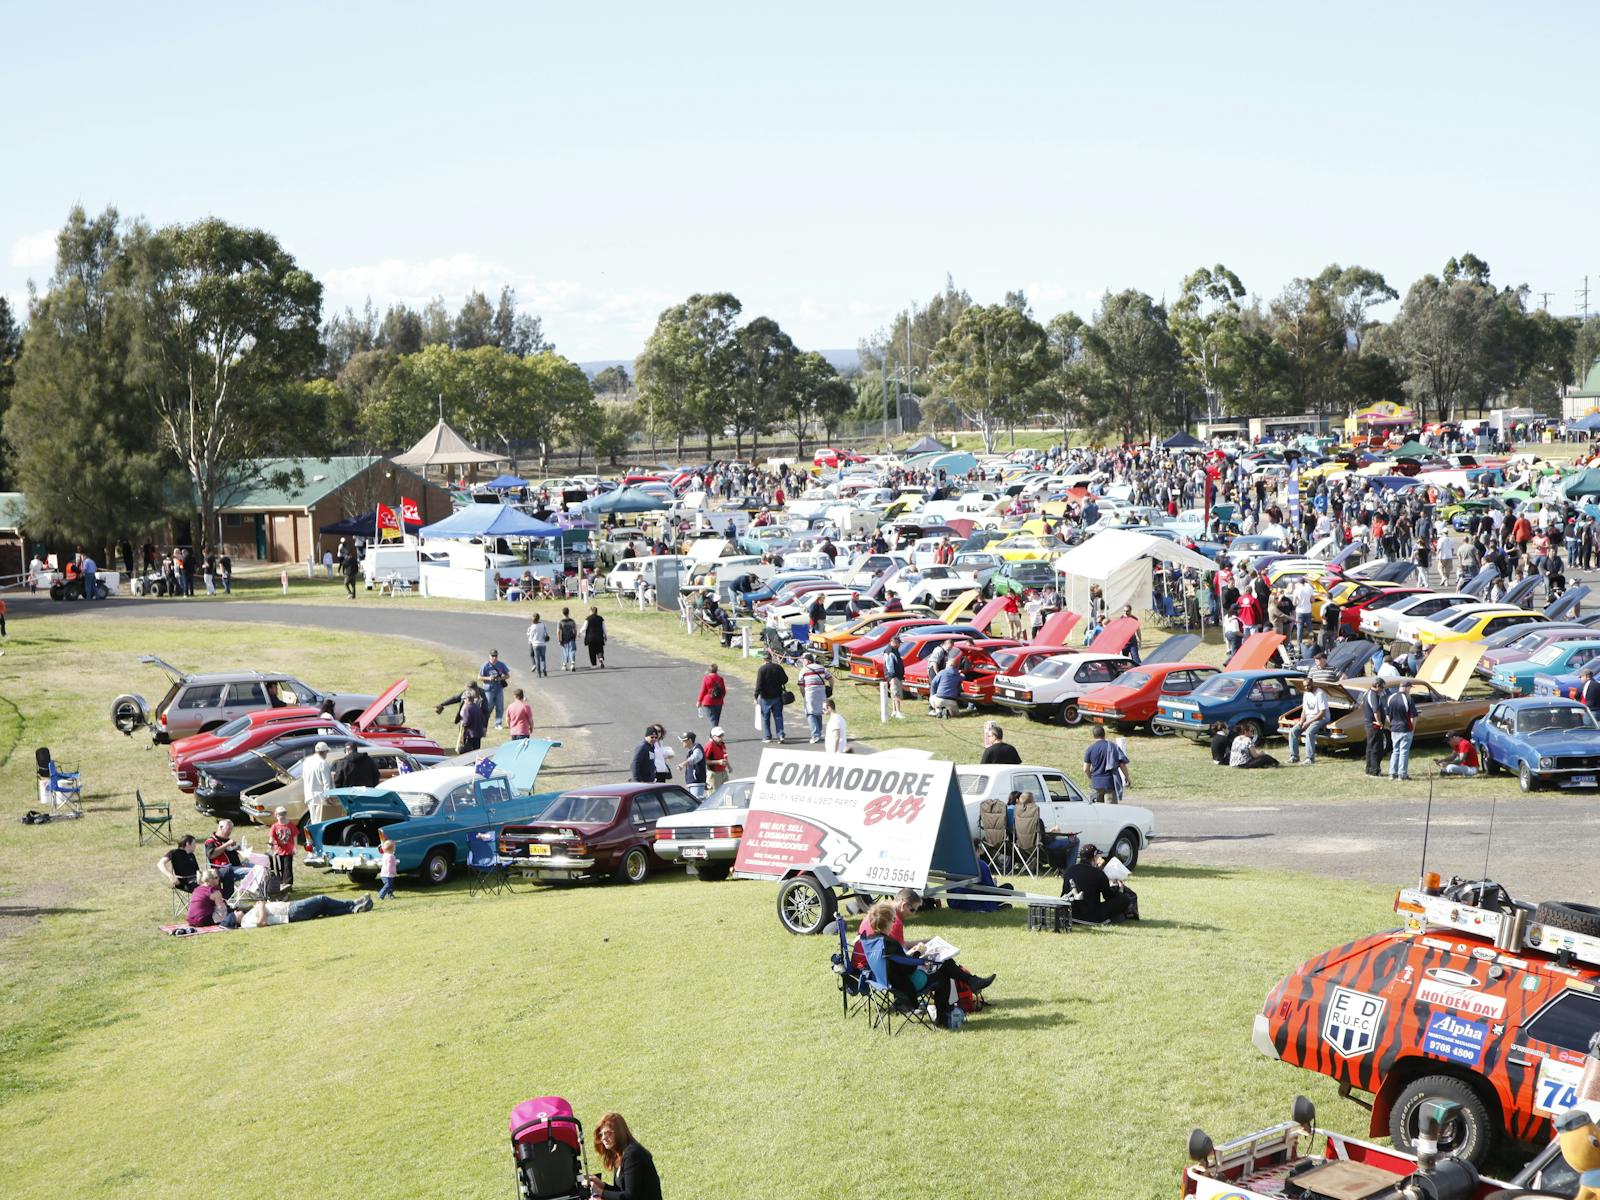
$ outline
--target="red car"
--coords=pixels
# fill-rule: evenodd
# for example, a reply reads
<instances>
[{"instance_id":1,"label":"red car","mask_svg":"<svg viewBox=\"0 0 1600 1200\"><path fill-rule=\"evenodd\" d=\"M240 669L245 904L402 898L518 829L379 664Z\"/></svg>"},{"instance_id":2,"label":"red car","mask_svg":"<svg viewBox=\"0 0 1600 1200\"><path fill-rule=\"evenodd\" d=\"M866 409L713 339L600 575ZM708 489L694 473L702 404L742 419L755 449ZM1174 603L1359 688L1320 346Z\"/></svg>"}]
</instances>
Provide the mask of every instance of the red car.
<instances>
[{"instance_id":1,"label":"red car","mask_svg":"<svg viewBox=\"0 0 1600 1200\"><path fill-rule=\"evenodd\" d=\"M621 882L640 883L653 871L672 865L655 854L655 826L660 817L693 812L701 803L682 786L666 783L629 783L574 790L557 797L536 821L503 827L499 836L499 854L515 860L514 870L541 880L568 880L609 876Z\"/></svg>"},{"instance_id":2,"label":"red car","mask_svg":"<svg viewBox=\"0 0 1600 1200\"><path fill-rule=\"evenodd\" d=\"M977 693L968 691L967 683L975 684L980 676L992 680L997 671L994 653L1018 649L1023 644L1014 639L979 639L957 638L950 648L951 661L958 660L963 676L963 696L974 700ZM924 655L917 663L907 665L904 686L905 695L921 697L929 695L931 659ZM970 671L972 679L966 678Z\"/></svg>"},{"instance_id":3,"label":"red car","mask_svg":"<svg viewBox=\"0 0 1600 1200\"><path fill-rule=\"evenodd\" d=\"M940 618L911 616L898 620L884 622L863 636L846 643L843 648L845 654L850 657L866 655L886 645L897 634L907 633L921 627L941 624Z\"/></svg>"},{"instance_id":4,"label":"red car","mask_svg":"<svg viewBox=\"0 0 1600 1200\"><path fill-rule=\"evenodd\" d=\"M1157 710L1161 699L1187 695L1208 677L1220 673L1217 667L1190 662L1134 666L1111 683L1088 693L1079 700L1078 708L1081 715L1096 724L1108 725L1120 731L1127 731L1138 725L1148 723ZM1163 735L1171 731L1164 728L1158 732Z\"/></svg>"},{"instance_id":5,"label":"red car","mask_svg":"<svg viewBox=\"0 0 1600 1200\"><path fill-rule=\"evenodd\" d=\"M814 455L813 462L815 466L837 469L842 463L859 464L867 461L865 457L857 453L844 449L825 447L817 450Z\"/></svg>"},{"instance_id":6,"label":"red car","mask_svg":"<svg viewBox=\"0 0 1600 1200\"><path fill-rule=\"evenodd\" d=\"M261 710L238 717L204 733L197 733L167 744L166 748L171 760L186 759L211 749L248 730L265 725L297 724L320 716L320 709L304 706L293 706L281 708Z\"/></svg>"},{"instance_id":7,"label":"red car","mask_svg":"<svg viewBox=\"0 0 1600 1200\"><path fill-rule=\"evenodd\" d=\"M1352 631L1359 634L1362 614L1367 608L1380 609L1396 603L1409 596L1431 591L1433 589L1414 587L1388 587L1376 589L1363 586L1356 590L1351 601L1341 609L1341 625L1349 627Z\"/></svg>"},{"instance_id":8,"label":"red car","mask_svg":"<svg viewBox=\"0 0 1600 1200\"><path fill-rule=\"evenodd\" d=\"M925 631L914 632L902 637L900 651L903 663L907 670L931 653L935 645L944 642L960 641L978 636L978 631L971 626L954 627L935 626ZM887 650L887 645L866 655L851 655L850 674L854 683L877 684L883 680L883 660Z\"/></svg>"},{"instance_id":9,"label":"red car","mask_svg":"<svg viewBox=\"0 0 1600 1200\"><path fill-rule=\"evenodd\" d=\"M249 722L230 737L179 755L179 743L172 746L171 768L180 791L191 792L196 788L200 765L209 761L218 761L264 747L280 738L320 731L357 734L369 740L393 745L415 755L444 755L445 751L440 745L417 729L404 726L376 726L376 717L408 687L408 681L402 679L392 686L348 726L313 709L301 709L302 716L279 721L266 720L270 712L257 713L220 727L214 734L243 722ZM211 735L196 735L182 741L201 743Z\"/></svg>"}]
</instances>

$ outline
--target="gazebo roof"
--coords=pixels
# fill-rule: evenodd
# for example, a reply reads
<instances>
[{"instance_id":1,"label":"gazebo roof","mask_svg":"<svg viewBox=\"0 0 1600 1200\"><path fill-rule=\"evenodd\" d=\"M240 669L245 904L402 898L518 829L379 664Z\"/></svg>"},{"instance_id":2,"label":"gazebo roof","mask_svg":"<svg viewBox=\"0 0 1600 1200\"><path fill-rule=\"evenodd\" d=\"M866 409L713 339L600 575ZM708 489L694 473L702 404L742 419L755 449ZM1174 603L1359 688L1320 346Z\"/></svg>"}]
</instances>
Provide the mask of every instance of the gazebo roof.
<instances>
[{"instance_id":1,"label":"gazebo roof","mask_svg":"<svg viewBox=\"0 0 1600 1200\"><path fill-rule=\"evenodd\" d=\"M483 453L474 449L441 418L430 431L409 450L393 460L399 466L415 468L419 467L492 463L507 461L506 456Z\"/></svg>"}]
</instances>

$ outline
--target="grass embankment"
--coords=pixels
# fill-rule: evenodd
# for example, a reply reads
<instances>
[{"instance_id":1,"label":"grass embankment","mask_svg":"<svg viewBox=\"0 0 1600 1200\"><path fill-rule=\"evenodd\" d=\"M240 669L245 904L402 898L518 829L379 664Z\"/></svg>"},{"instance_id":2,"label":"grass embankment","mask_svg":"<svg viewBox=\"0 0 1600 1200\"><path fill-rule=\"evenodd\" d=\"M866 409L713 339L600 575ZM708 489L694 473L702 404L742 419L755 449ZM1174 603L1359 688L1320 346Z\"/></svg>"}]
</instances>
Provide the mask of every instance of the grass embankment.
<instances>
[{"instance_id":1,"label":"grass embankment","mask_svg":"<svg viewBox=\"0 0 1600 1200\"><path fill-rule=\"evenodd\" d=\"M1025 934L1022 914L927 913L912 928L946 935L975 969L999 972L993 1006L958 1036L911 1030L892 1040L841 1020L825 939L796 939L779 932L770 885L661 876L637 888L592 885L473 900L460 880L433 891L410 883L372 914L180 942L155 933L169 906L151 866L160 849L134 845L133 787L171 796L163 753L111 730L104 704L112 692L149 681L132 656L153 650L185 665L272 664L321 682L373 689L403 671L426 696L462 672L417 643L274 628L116 622L109 614L93 626L43 618L24 624L0 661L0 694L19 708L21 745L48 744L85 771L88 817L40 828L0 822L0 854L8 864L0 910L0 1149L9 1197L189 1197L199 1176L221 1180L229 1195L430 1196L500 1197L509 1190L504 1114L520 1098L553 1092L570 1098L589 1125L608 1108L626 1113L676 1196L955 1195L1169 1197L1192 1124L1226 1136L1282 1118L1294 1091L1307 1090L1336 1128L1358 1129L1361 1115L1321 1080L1263 1060L1248 1043L1249 1022L1274 980L1313 951L1389 921L1386 893L1362 886L1224 869L1149 866L1139 872L1143 924L1068 937ZM13 817L32 793L31 756L15 752L0 770ZM301 884L350 895L348 884L300 868Z\"/></svg>"}]
</instances>

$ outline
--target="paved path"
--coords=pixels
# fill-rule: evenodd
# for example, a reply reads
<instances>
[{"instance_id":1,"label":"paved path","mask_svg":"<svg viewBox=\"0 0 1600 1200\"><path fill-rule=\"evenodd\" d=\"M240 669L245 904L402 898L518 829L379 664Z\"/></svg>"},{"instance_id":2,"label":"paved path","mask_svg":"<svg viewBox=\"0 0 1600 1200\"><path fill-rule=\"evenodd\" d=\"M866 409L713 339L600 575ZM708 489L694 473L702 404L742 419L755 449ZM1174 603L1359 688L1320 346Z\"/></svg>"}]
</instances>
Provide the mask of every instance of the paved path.
<instances>
[{"instance_id":1,"label":"paved path","mask_svg":"<svg viewBox=\"0 0 1600 1200\"><path fill-rule=\"evenodd\" d=\"M703 667L613 640L605 668L533 681L527 670L524 616L409 609L399 602L381 609L382 634L418 638L480 660L495 646L513 667L513 685L527 689L539 731L564 741L544 776L558 786L622 779L645 725L658 720L674 734L686 729L707 732L693 705ZM1165 805L1156 812L1158 839L1147 862L1292 870L1398 886L1414 883L1422 860L1425 804L1412 801L1323 802L1301 799L1279 805L1201 801ZM1600 902L1600 881L1593 866L1600 853L1600 796L1582 793L1521 795L1509 779L1498 802L1460 799L1440 784L1429 831L1428 866L1443 875L1481 876L1489 850L1488 871L1520 897ZM181 611L210 621L290 623L371 635L377 605L365 598L349 606L240 602L178 608L178 602L116 601L93 607L19 599L10 601L13 611L91 617L98 612L131 618L170 619ZM752 770L761 749L748 702L736 695L725 716L735 772ZM787 732L804 747L804 718Z\"/></svg>"}]
</instances>

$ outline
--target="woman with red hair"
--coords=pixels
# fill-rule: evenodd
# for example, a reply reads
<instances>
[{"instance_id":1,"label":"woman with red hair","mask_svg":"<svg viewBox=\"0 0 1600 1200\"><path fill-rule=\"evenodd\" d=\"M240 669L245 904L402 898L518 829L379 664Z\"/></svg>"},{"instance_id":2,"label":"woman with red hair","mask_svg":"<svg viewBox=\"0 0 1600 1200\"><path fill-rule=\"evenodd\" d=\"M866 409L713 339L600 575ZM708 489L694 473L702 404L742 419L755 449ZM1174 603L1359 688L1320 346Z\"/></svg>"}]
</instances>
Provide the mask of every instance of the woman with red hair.
<instances>
[{"instance_id":1,"label":"woman with red hair","mask_svg":"<svg viewBox=\"0 0 1600 1200\"><path fill-rule=\"evenodd\" d=\"M613 1186L606 1187L599 1175L591 1175L589 1179L592 1200L662 1200L661 1186L650 1152L634 1139L624 1119L620 1114L612 1112L604 1115L594 1131L594 1149L605 1167L614 1173Z\"/></svg>"}]
</instances>

